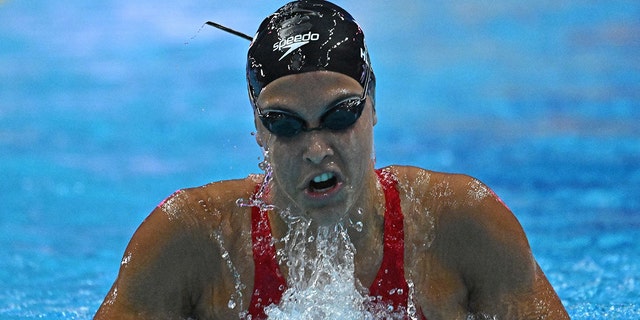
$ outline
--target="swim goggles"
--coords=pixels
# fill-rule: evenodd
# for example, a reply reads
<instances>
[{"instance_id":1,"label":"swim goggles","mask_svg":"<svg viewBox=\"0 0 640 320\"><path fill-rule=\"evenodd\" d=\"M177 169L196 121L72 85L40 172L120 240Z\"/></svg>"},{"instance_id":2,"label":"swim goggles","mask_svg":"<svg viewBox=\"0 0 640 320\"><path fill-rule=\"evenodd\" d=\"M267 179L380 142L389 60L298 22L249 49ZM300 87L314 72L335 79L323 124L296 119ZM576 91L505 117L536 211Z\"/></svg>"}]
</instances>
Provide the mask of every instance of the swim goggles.
<instances>
[{"instance_id":1,"label":"swim goggles","mask_svg":"<svg viewBox=\"0 0 640 320\"><path fill-rule=\"evenodd\" d=\"M328 129L334 131L340 131L348 128L355 124L361 115L366 103L366 95L368 90L370 73L367 73L367 78L365 81L365 86L361 97L346 100L339 103L325 112L320 119L320 125L317 127L309 128L306 121L299 116L291 112L284 110L270 110L263 113L256 102L256 109L257 115L266 129L277 136L284 137L293 137L302 132L307 132L317 130Z\"/></svg>"}]
</instances>

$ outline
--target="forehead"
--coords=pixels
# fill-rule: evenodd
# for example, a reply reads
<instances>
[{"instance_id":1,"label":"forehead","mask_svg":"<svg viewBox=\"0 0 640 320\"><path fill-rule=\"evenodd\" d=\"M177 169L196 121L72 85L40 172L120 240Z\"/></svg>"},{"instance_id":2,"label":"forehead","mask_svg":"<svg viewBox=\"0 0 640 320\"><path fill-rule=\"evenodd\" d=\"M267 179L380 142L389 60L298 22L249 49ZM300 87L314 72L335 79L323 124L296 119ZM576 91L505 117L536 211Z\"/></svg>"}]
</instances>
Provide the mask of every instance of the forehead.
<instances>
[{"instance_id":1,"label":"forehead","mask_svg":"<svg viewBox=\"0 0 640 320\"><path fill-rule=\"evenodd\" d=\"M361 95L363 88L357 81L350 77L337 72L327 71L313 71L299 74L288 75L277 79L272 82L264 88L258 97L257 101L261 108L266 108L278 106L313 105L323 106L336 100L345 97L356 95Z\"/></svg>"}]
</instances>

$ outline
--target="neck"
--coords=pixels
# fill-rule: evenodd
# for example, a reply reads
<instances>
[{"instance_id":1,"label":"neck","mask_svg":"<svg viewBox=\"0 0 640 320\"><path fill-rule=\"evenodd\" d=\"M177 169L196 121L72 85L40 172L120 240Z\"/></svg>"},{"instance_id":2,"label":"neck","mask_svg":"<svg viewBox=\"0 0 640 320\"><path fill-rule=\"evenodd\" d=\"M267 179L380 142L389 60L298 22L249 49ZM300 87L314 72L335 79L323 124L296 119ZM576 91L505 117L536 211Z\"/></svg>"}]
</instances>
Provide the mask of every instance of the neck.
<instances>
[{"instance_id":1,"label":"neck","mask_svg":"<svg viewBox=\"0 0 640 320\"><path fill-rule=\"evenodd\" d=\"M362 229L350 228L349 235L355 249L355 276L364 286L368 287L373 281L376 275L382 259L383 251L383 238L385 206L385 198L384 193L378 182L378 178L376 173L372 171L368 186L365 193L366 195L362 213L359 220L362 224Z\"/></svg>"},{"instance_id":2,"label":"neck","mask_svg":"<svg viewBox=\"0 0 640 320\"><path fill-rule=\"evenodd\" d=\"M353 227L349 229L349 233L351 240L354 245L356 250L363 248L370 250L382 238L383 222L385 207L384 191L379 187L377 174L372 170L363 189L360 203L356 207L355 212L350 212L349 217L352 222Z\"/></svg>"}]
</instances>

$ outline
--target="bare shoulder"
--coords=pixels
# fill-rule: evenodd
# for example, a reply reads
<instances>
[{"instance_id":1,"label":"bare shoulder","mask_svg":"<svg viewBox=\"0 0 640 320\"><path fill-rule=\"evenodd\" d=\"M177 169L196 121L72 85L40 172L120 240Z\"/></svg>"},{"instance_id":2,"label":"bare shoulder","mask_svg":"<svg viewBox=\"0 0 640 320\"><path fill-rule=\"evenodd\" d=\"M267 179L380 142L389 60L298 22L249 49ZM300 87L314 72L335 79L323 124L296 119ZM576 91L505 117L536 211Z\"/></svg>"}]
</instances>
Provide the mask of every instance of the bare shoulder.
<instances>
[{"instance_id":1,"label":"bare shoulder","mask_svg":"<svg viewBox=\"0 0 640 320\"><path fill-rule=\"evenodd\" d=\"M413 167L393 167L406 202L402 207L409 209L404 218L420 227L408 225L404 228L414 235L429 234L427 255L430 260L429 266L439 265L448 270L454 270L458 275L452 275L449 280L459 278L462 286L456 286L457 290L464 290L463 296L470 312L487 315L499 315L499 317L524 319L544 317L563 319L568 317L557 296L533 257L525 232L514 214L490 188L476 178L466 175L435 172Z\"/></svg>"},{"instance_id":2,"label":"bare shoulder","mask_svg":"<svg viewBox=\"0 0 640 320\"><path fill-rule=\"evenodd\" d=\"M237 206L236 201L250 196L260 180L260 176L250 176L245 179L216 182L201 187L179 190L160 203L142 223L132 237L125 251L118 276L113 286L96 315L96 319L117 318L187 318L193 314L193 306L198 304L206 285L210 287L218 281L224 265L221 256L220 241L226 241L228 250L235 250L238 245L245 242L241 240L242 230L251 227L245 222L248 209Z\"/></svg>"},{"instance_id":3,"label":"bare shoulder","mask_svg":"<svg viewBox=\"0 0 640 320\"><path fill-rule=\"evenodd\" d=\"M431 249L453 266L464 272L467 281L483 279L491 281L487 273L503 278L507 275L520 278L532 276L535 265L525 234L519 222L513 214L491 189L479 180L467 175L436 172L413 167L395 167L404 190L411 205L406 205L411 209L409 213L430 217L434 241ZM502 269L509 270L509 274L499 274Z\"/></svg>"},{"instance_id":4,"label":"bare shoulder","mask_svg":"<svg viewBox=\"0 0 640 320\"><path fill-rule=\"evenodd\" d=\"M162 243L167 240L167 245L180 243L177 240L183 237L188 237L190 241L208 241L216 231L222 229L225 234L231 234L235 232L228 230L232 226L238 231L246 220L247 210L238 204L250 198L256 187L261 181L261 175L252 175L244 179L230 180L213 182L203 186L178 190L159 204L145 220L133 236L132 242L138 237L150 232L157 236L153 243Z\"/></svg>"},{"instance_id":5,"label":"bare shoulder","mask_svg":"<svg viewBox=\"0 0 640 320\"><path fill-rule=\"evenodd\" d=\"M519 265L533 266L533 262L525 234L517 219L495 193L486 185L477 179L468 175L437 172L409 166L390 166L398 178L400 191L403 195L403 207L409 235L429 234L429 246L432 253L441 255L443 259L451 259L450 263L459 269L470 268L469 273L480 272L493 267L482 263L493 264L500 259L516 260ZM483 254L479 260L479 252Z\"/></svg>"},{"instance_id":6,"label":"bare shoulder","mask_svg":"<svg viewBox=\"0 0 640 320\"><path fill-rule=\"evenodd\" d=\"M416 209L423 208L418 213L427 213L438 218L443 214L449 214L454 211L459 212L465 212L469 209L475 212L478 207L491 206L506 207L490 188L477 179L468 175L447 173L428 170L411 166L392 166L384 169L392 171L397 178L400 191L404 194L404 198L409 208ZM469 216L470 220L479 216ZM417 210L410 210L412 212Z\"/></svg>"},{"instance_id":7,"label":"bare shoulder","mask_svg":"<svg viewBox=\"0 0 640 320\"><path fill-rule=\"evenodd\" d=\"M184 189L180 190L162 202L157 208L171 220L179 220L183 225L188 226L195 224L206 224L208 229L217 227L222 223L228 222L229 219L241 221L244 217L238 212L246 212L239 204L249 199L254 192L256 187L262 182L262 175L251 175L244 179L230 180L213 182L203 186L199 187Z\"/></svg>"},{"instance_id":8,"label":"bare shoulder","mask_svg":"<svg viewBox=\"0 0 640 320\"><path fill-rule=\"evenodd\" d=\"M503 202L489 187L479 180L469 175L438 172L410 166L394 166L386 168L393 171L398 179L400 191L404 194L404 198L410 208L415 209L421 208L425 210L409 210L413 212L423 213L434 216L441 223L458 222L465 220L471 224L481 228L487 228L487 232L502 230L508 225L509 229L517 229L514 231L522 231L515 217Z\"/></svg>"}]
</instances>

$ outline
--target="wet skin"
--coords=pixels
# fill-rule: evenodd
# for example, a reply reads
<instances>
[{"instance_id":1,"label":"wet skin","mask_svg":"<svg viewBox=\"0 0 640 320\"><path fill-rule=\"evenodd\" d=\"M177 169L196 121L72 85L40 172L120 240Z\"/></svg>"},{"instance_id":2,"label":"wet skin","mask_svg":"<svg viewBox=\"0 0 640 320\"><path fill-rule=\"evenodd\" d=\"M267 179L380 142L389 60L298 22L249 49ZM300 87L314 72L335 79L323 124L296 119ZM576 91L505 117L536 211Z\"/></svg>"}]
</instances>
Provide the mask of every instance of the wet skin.
<instances>
[{"instance_id":1,"label":"wet skin","mask_svg":"<svg viewBox=\"0 0 640 320\"><path fill-rule=\"evenodd\" d=\"M352 213L354 208L372 209L371 203L362 191L375 186L375 180L369 175L372 171L373 129L376 119L371 103L371 99L367 99L365 109L356 123L346 130L336 131L326 129L302 132L293 137L279 137L266 130L260 121L256 121L258 143L269 153L268 159L273 167L272 202L279 208L289 208L292 213L309 217L321 225L331 225L345 219L345 214ZM335 72L312 72L280 78L271 83L261 92L256 105L262 110L284 110L294 113L307 122L307 126L312 128L320 126L319 118L330 108L347 99L359 98L362 94L363 88L354 79ZM319 190L313 188L312 180L324 174L334 175L336 181L330 187Z\"/></svg>"},{"instance_id":2,"label":"wet skin","mask_svg":"<svg viewBox=\"0 0 640 320\"><path fill-rule=\"evenodd\" d=\"M395 166L388 168L397 175L405 228L405 272L415 285L415 301L428 319L466 319L468 314L496 316L500 319L569 319L562 304L533 257L523 230L515 217L488 187L471 177L434 172L414 167ZM239 180L216 182L199 188L187 189L173 195L156 208L137 230L126 249L118 277L97 314L96 319L157 319L174 318L237 319L241 308L247 310L253 288L253 261L251 248L250 223L251 209L237 206L236 199L249 198L264 177L256 175ZM306 132L291 138L275 137L256 120L257 142L267 150L274 170L269 192L265 200L281 209L289 208L292 213L312 218L315 227L337 223L361 211L364 228L360 232L350 229L350 236L356 249L356 277L367 288L373 280L382 260L382 237L384 209L384 195L377 182L371 156L376 115L368 98L364 112L354 126L341 132L322 130ZM308 122L309 127L316 127L321 114L343 99L361 96L362 88L355 80L334 72L310 72L280 78L268 85L259 96L258 106L263 109L286 109L297 114ZM286 235L287 227L275 210L268 213L275 238ZM331 187L314 190L310 181L328 171L336 177ZM243 296L233 310L228 303L232 296L239 293Z\"/></svg>"}]
</instances>

